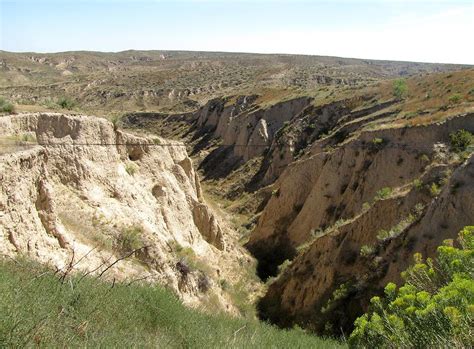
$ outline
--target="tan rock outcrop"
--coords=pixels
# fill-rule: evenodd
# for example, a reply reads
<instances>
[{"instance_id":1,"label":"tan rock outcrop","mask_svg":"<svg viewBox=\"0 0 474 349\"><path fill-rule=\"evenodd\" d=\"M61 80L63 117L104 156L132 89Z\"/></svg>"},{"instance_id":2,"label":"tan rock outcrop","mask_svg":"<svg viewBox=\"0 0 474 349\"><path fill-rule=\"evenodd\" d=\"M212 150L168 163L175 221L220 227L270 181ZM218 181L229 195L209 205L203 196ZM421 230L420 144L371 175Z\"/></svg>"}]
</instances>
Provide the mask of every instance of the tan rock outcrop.
<instances>
[{"instance_id":1,"label":"tan rock outcrop","mask_svg":"<svg viewBox=\"0 0 474 349\"><path fill-rule=\"evenodd\" d=\"M0 254L11 256L24 254L59 269L66 267L71 261L78 262L76 269L100 272L112 261L134 249L142 247L130 259L124 260L107 272L110 277L121 279L147 278L170 286L189 304L199 304L204 297L200 281L203 277L201 270L183 274L177 264L180 250L189 248L197 259L204 259L216 267L222 258L231 259L244 256L244 252L238 248L231 252L225 251L228 242L233 243L231 239L226 237L217 217L203 200L197 175L182 143L171 141L162 146L150 139L114 130L114 125L102 118L47 113L13 115L0 118L0 138L22 137L25 133L36 136L37 144L19 144L17 150L0 154ZM217 298L223 308L232 312L233 306L223 292L218 292ZM211 284L223 271L214 267L205 276Z\"/></svg>"},{"instance_id":2,"label":"tan rock outcrop","mask_svg":"<svg viewBox=\"0 0 474 349\"><path fill-rule=\"evenodd\" d=\"M223 144L227 146L233 146L233 154L245 162L254 157L260 155L264 152L266 147L270 146L276 132L282 127L283 123L290 120L301 112L304 108L308 106L311 100L307 97L297 98L275 104L265 108L258 108L253 103L257 96L243 96L238 98L235 104L226 105L226 100L216 99L209 102L200 110L195 114L196 122L196 126L200 132L212 132L214 137L218 137L222 139Z\"/></svg>"}]
</instances>

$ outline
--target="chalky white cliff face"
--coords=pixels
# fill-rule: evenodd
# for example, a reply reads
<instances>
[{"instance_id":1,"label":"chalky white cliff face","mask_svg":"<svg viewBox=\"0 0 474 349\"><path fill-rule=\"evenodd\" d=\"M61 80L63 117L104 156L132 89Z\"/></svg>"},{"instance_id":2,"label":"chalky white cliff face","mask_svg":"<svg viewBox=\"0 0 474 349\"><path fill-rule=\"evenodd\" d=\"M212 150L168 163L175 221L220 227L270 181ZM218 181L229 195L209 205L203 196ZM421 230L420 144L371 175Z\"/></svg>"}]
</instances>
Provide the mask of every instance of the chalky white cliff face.
<instances>
[{"instance_id":1,"label":"chalky white cliff face","mask_svg":"<svg viewBox=\"0 0 474 349\"><path fill-rule=\"evenodd\" d=\"M243 260L251 261L241 248L233 246L232 238L226 235L217 218L203 200L197 175L182 143L155 138L139 137L116 130L112 123L100 118L47 113L49 114L24 114L0 117L0 139L15 145L0 150L0 254L10 256L25 255L58 268L64 268L72 264L78 269L99 274L117 259L130 254L132 256L117 263L104 274L110 278L133 280L143 278L170 286L189 304L199 304L205 301L209 289L217 278L229 272L238 256ZM205 273L200 269L190 267L183 259L183 251L187 251L194 261L204 260L210 266ZM229 311L234 309L223 292L216 292L218 303Z\"/></svg>"}]
</instances>

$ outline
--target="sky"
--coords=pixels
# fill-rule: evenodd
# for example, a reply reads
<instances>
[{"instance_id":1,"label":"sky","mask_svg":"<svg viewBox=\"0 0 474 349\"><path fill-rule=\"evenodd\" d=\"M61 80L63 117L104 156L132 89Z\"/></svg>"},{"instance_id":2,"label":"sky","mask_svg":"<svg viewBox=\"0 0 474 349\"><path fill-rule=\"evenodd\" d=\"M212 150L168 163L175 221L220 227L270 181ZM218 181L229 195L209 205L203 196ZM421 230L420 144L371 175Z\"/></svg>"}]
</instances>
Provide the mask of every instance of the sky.
<instances>
[{"instance_id":1,"label":"sky","mask_svg":"<svg viewBox=\"0 0 474 349\"><path fill-rule=\"evenodd\" d=\"M75 50L120 51L129 49L146 50L185 50L303 54L363 58L429 62L474 64L474 0L367 0L363 1L353 0L320 1L316 0L161 0L0 0L0 50L20 52L55 52Z\"/></svg>"}]
</instances>

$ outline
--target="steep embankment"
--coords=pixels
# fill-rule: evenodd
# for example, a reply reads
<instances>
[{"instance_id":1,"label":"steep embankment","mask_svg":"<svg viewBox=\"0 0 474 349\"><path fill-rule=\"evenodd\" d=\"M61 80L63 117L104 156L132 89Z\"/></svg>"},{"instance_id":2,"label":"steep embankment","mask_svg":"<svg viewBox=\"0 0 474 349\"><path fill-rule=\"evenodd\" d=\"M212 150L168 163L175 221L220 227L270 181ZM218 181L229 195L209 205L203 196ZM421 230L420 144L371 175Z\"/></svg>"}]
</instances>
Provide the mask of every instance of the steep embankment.
<instances>
[{"instance_id":1,"label":"steep embankment","mask_svg":"<svg viewBox=\"0 0 474 349\"><path fill-rule=\"evenodd\" d=\"M342 125L349 124L344 129L338 131L335 139L341 141L360 126L358 122L350 123L354 120L372 119L366 117L388 108L398 102L390 99L384 102L372 101L373 93L318 105L309 97L301 97L262 105L262 96L253 95L213 99L194 113L178 114L135 113L126 115L122 120L126 127L154 132L162 136L186 141L189 151L208 185L209 192L216 198L232 205L231 211L235 214L243 213L248 217L259 213L271 195L271 189L266 187L275 181L289 164L300 158L311 145L322 136L333 131ZM382 116L392 115L393 111L387 110ZM249 226L248 218L244 226Z\"/></svg>"},{"instance_id":2,"label":"steep embankment","mask_svg":"<svg viewBox=\"0 0 474 349\"><path fill-rule=\"evenodd\" d=\"M350 330L354 319L366 309L369 297L378 293L387 281L399 281L399 272L405 268L414 252L419 251L429 255L440 242L474 219L472 199L472 162L464 162L470 153L458 154L451 148L450 134L462 129L474 132L472 79L474 71L469 71L419 76L399 82L385 81L352 94L341 94L325 101L302 97L266 104L258 95L213 99L195 113L175 115L137 114L126 116L125 124L151 129L168 136L185 139L205 178L207 189L233 214L244 213L244 218L235 219L242 227L242 241L249 240L246 246L258 260L258 275L272 284L259 306L261 317L287 327L295 323L319 331L327 330L332 333ZM395 88L401 82L405 92L398 93ZM336 300L327 301L338 288Z\"/></svg>"},{"instance_id":3,"label":"steep embankment","mask_svg":"<svg viewBox=\"0 0 474 349\"><path fill-rule=\"evenodd\" d=\"M436 246L466 225L471 224L474 217L474 159L472 155L467 159L450 150L450 134L462 128L474 132L474 113L454 117L436 124L361 132L340 143L331 140L332 136L314 143L310 152L299 161L289 166L274 185L275 193L267 204L251 237L247 247L259 258L259 272L262 277L275 276L285 259L294 259L291 263L270 286L259 306L262 317L284 326L297 323L320 332L324 331L337 332L350 330L355 317L367 308L369 299L380 291L388 281L400 281L400 271L405 269L415 251L431 256Z\"/></svg>"},{"instance_id":4,"label":"steep embankment","mask_svg":"<svg viewBox=\"0 0 474 349\"><path fill-rule=\"evenodd\" d=\"M210 190L218 199L236 200L246 192L252 192L252 201L238 206L237 211L243 211L251 215L259 211L269 196L268 192L253 193L257 190L272 182L279 174L286 164L294 160L293 150L283 157L277 144L281 135L279 131L298 117L311 105L311 98L305 97L291 99L266 106L261 106L258 95L243 96L213 99L194 113L168 115L152 113L136 113L125 116L122 120L125 127L153 132L166 137L184 140L192 157L196 160L199 170L205 180L212 184Z\"/></svg>"},{"instance_id":5,"label":"steep embankment","mask_svg":"<svg viewBox=\"0 0 474 349\"><path fill-rule=\"evenodd\" d=\"M209 306L235 311L230 298L219 285L219 280L224 277L231 284L245 278L243 270L251 267L251 260L242 248L236 245L232 233L222 228L219 220L203 200L197 175L182 143L155 138L138 137L115 129L112 123L100 118L54 114L24 114L0 118L0 138L10 141L10 147L0 155L0 253L9 256L25 254L59 269L75 268L99 274L107 269L109 277L123 280L142 279L159 282L172 288L186 303L195 305L213 303ZM131 255L127 259L111 266L118 258Z\"/></svg>"}]
</instances>

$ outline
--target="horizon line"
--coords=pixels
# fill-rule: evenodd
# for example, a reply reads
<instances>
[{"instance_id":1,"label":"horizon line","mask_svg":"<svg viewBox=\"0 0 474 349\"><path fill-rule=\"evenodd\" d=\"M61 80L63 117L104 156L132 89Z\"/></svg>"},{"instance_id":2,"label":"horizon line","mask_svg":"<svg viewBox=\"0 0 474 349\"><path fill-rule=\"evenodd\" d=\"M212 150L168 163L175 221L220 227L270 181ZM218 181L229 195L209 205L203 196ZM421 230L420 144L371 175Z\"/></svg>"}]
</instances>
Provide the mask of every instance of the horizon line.
<instances>
[{"instance_id":1,"label":"horizon line","mask_svg":"<svg viewBox=\"0 0 474 349\"><path fill-rule=\"evenodd\" d=\"M223 54L261 55L264 56L294 56L315 57L334 58L360 60L365 60L382 62L403 63L431 64L436 65L450 65L457 66L474 67L474 63L462 63L440 62L414 61L370 58L360 57L352 57L325 55L298 53L288 53L274 52L270 53L260 52L226 51L218 51L175 49L127 49L115 51L100 51L84 49L48 52L28 51L11 51L0 49L0 53L23 54L37 54L46 55L69 54L82 52L84 53L120 54L132 51L139 52L164 52L187 53L200 53Z\"/></svg>"}]
</instances>

